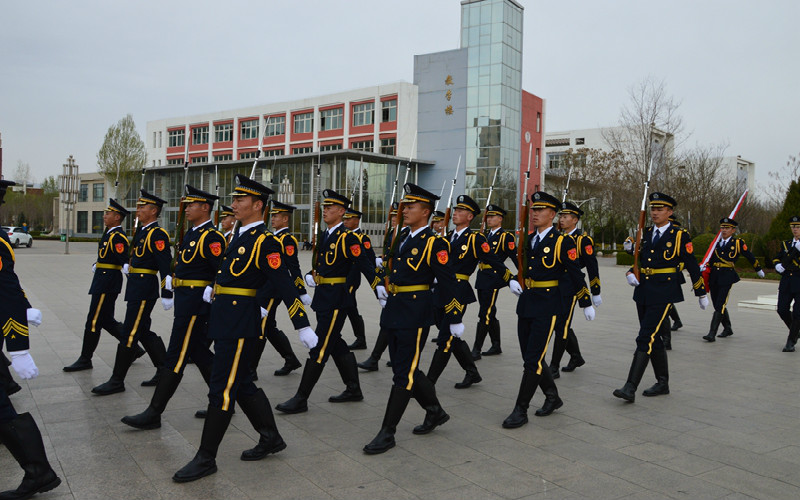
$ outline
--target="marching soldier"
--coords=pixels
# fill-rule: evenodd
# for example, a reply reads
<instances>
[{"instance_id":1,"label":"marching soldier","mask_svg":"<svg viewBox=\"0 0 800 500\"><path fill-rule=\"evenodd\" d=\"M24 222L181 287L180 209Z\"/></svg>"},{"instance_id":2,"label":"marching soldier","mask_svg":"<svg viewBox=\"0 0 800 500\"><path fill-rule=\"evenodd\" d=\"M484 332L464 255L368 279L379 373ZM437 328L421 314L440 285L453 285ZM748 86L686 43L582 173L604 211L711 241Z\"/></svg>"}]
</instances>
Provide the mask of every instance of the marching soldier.
<instances>
[{"instance_id":1,"label":"marching soldier","mask_svg":"<svg viewBox=\"0 0 800 500\"><path fill-rule=\"evenodd\" d=\"M475 341L473 345L472 356L474 360L480 360L482 355L490 356L502 353L501 345L500 324L496 316L497 311L496 302L500 289L507 286L502 277L488 264L480 263L475 284L480 309ZM514 234L501 228L503 219L507 212L501 206L489 204L486 208L486 222L487 230L485 236L493 254L497 255L502 263L509 257L516 264L516 245ZM487 351L481 352L487 333L491 341L491 346Z\"/></svg>"},{"instance_id":2,"label":"marching soldier","mask_svg":"<svg viewBox=\"0 0 800 500\"><path fill-rule=\"evenodd\" d=\"M166 348L160 337L150 330L152 309L160 295L164 309L169 310L173 305L173 293L170 289L171 277L170 269L171 263L170 238L166 230L160 227L157 222L165 201L141 189L141 194L137 202L137 216L141 225L133 237L131 262L128 269L125 299L127 306L123 329L124 335L118 346L111 378L106 382L92 389L93 393L103 396L125 391L124 379L136 355L135 346L140 341L158 369L154 379L142 384L155 385L162 369L166 354ZM157 274L162 275L159 281Z\"/></svg>"},{"instance_id":3,"label":"marching soldier","mask_svg":"<svg viewBox=\"0 0 800 500\"><path fill-rule=\"evenodd\" d=\"M356 340L347 347L351 350L363 350L367 348L365 333L365 327L363 317L359 314L356 297L356 293L361 283L361 279L360 272L354 267L348 280L352 297L352 306L347 312ZM344 226L358 237L362 245L362 250L370 262L377 262L377 258L368 235L361 230L360 224L363 213L348 207L343 218Z\"/></svg>"},{"instance_id":4,"label":"marching soldier","mask_svg":"<svg viewBox=\"0 0 800 500\"><path fill-rule=\"evenodd\" d=\"M699 267L693 253L691 237L687 231L673 226L668 219L677 203L672 197L655 191L649 195L650 214L653 225L643 231L640 255L640 282L631 268L626 275L628 283L635 288L633 298L637 306L640 327L636 341L636 348L626 383L623 388L614 391L613 396L634 403L636 390L649 362L652 363L657 383L643 392L643 396L656 396L669 394L669 376L667 354L662 338L665 321L672 304L683 301L683 294L681 289L679 264L683 262L691 277L694 291L702 310L709 304Z\"/></svg>"},{"instance_id":5,"label":"marching soldier","mask_svg":"<svg viewBox=\"0 0 800 500\"><path fill-rule=\"evenodd\" d=\"M387 332L389 339L389 353L392 361L393 383L380 432L363 449L366 454L380 454L394 447L396 428L412 396L427 411L423 423L413 429L413 434L427 434L449 420L449 415L443 410L437 397L434 385L419 368L420 356L431 326L434 322L434 310L438 305L429 290L435 279L443 301L448 304L445 310L450 332L460 337L464 330L462 319L464 307L460 302L454 272L448 264L450 254L448 241L428 228L428 220L437 196L413 184L404 185L403 214L407 226L399 234L399 241L386 288L379 286L377 292L384 308L381 314L381 327Z\"/></svg>"},{"instance_id":6,"label":"marching soldier","mask_svg":"<svg viewBox=\"0 0 800 500\"><path fill-rule=\"evenodd\" d=\"M216 277L224 251L227 245L223 236L214 226L211 217L213 206L218 197L188 185L186 189L185 206L186 220L193 226L185 235L180 244L170 288L174 290L175 315L164 367L149 405L142 413L122 418L123 423L139 429L155 429L161 426L160 417L181 381L188 357L193 360L206 383L210 381L213 354L208 347L207 336L209 305L202 300L205 287L211 285Z\"/></svg>"},{"instance_id":7,"label":"marching soldier","mask_svg":"<svg viewBox=\"0 0 800 500\"><path fill-rule=\"evenodd\" d=\"M777 313L789 329L788 339L782 352L795 352L795 348L800 332L800 307L798 303L800 299L800 216L793 216L790 220L790 227L793 237L789 240L783 242L781 250L773 261L775 269L781 276L778 292L778 298Z\"/></svg>"},{"instance_id":8,"label":"marching soldier","mask_svg":"<svg viewBox=\"0 0 800 500\"><path fill-rule=\"evenodd\" d=\"M513 275L497 254L492 253L490 246L483 234L471 230L468 225L481 211L477 203L468 195L460 195L452 212L452 219L455 226L454 232L449 235L450 246L449 265L453 268L457 281L458 302L464 307L476 301L475 295L469 280L479 263L491 268L500 281L507 284ZM435 384L448 363L452 353L466 373L462 382L454 384L457 389L467 388L482 380L474 361L468 344L462 340L460 335L454 335L449 332L449 317L446 312L442 313L441 308L447 308L448 302L440 300L439 305L442 322L436 324L439 328L438 347L433 356L427 376L430 381Z\"/></svg>"},{"instance_id":9,"label":"marching soldier","mask_svg":"<svg viewBox=\"0 0 800 500\"><path fill-rule=\"evenodd\" d=\"M559 369L561 360L565 350L571 355L567 366L563 367L564 372L570 372L585 364L578 343L577 338L572 328L572 320L575 304L582 298L580 294L585 293L585 289L575 290L566 275L560 280L559 286L565 307L556 325L556 334L550 366L554 380L560 377ZM563 234L572 238L575 242L579 266L586 269L588 276L593 305L598 308L602 303L598 263L594 250L593 240L587 233L578 231L577 224L580 218L584 213L579 207L569 202L562 202L559 214L559 226Z\"/></svg>"},{"instance_id":10,"label":"marching soldier","mask_svg":"<svg viewBox=\"0 0 800 500\"><path fill-rule=\"evenodd\" d=\"M308 318L283 260L280 244L266 229L262 219L272 190L238 173L232 207L240 226L238 233L226 250L213 287L206 287L202 299L211 303L209 322L209 337L215 344L209 391L209 402L199 450L190 462L174 474L173 480L177 482L193 481L217 472L216 459L217 452L231 419L234 401L238 404L260 437L257 446L242 453L241 459L245 461L259 460L284 449L286 445L279 433L266 394L252 382L248 356L259 333L259 309L257 291L267 283L275 289L288 309L291 321L299 333L301 343L310 348L316 345L317 337L309 325Z\"/></svg>"},{"instance_id":11,"label":"marching soldier","mask_svg":"<svg viewBox=\"0 0 800 500\"><path fill-rule=\"evenodd\" d=\"M706 266L700 267L702 273L707 266L709 270L708 288L714 310L709 333L702 338L710 342L714 342L720 322L723 326L723 331L719 336L723 338L733 335L727 303L731 289L734 283L739 282L740 278L734 267L737 260L740 256L744 256L752 265L761 279L765 274L754 255L748 249L743 240L734 236L738 223L732 218L726 217L720 220L720 238Z\"/></svg>"},{"instance_id":12,"label":"marching soldier","mask_svg":"<svg viewBox=\"0 0 800 500\"><path fill-rule=\"evenodd\" d=\"M306 285L316 289L311 307L317 315L317 331L324 333L320 343L310 351L298 390L292 398L276 406L279 411L291 414L308 411L307 400L320 377L328 358L332 357L346 388L340 395L328 397L329 402L335 403L359 401L363 400L355 357L341 337L341 332L346 316L346 312L352 305L352 296L349 290L349 278L353 267L357 267L364 275L374 290L380 280L375 272L374 262L367 260L358 237L343 226L342 217L352 201L329 188L323 192L323 219L328 229L318 236L312 264L313 270L305 275Z\"/></svg>"},{"instance_id":13,"label":"marching soldier","mask_svg":"<svg viewBox=\"0 0 800 500\"><path fill-rule=\"evenodd\" d=\"M284 360L284 366L274 372L274 376L285 376L302 366L295 354L288 338L282 330L278 329L276 320L277 306L281 296L269 285L259 291L259 301L262 309L261 334L258 339L253 355L253 360L251 366L254 381L258 380L257 370L267 339ZM273 235L281 247L284 262L304 306L311 305L311 297L307 294L298 258L298 241L289 231L289 219L296 207L273 200L270 212L270 217Z\"/></svg>"},{"instance_id":14,"label":"marching soldier","mask_svg":"<svg viewBox=\"0 0 800 500\"><path fill-rule=\"evenodd\" d=\"M566 299L559 289L562 283L562 277L566 275L573 290L578 290L577 294L580 307L584 309L584 316L589 321L594 320L595 314L579 263L575 240L558 232L553 225L557 209L560 205L559 200L546 192L538 191L531 196L531 222L535 230L527 236L531 244L525 246L525 260L527 269L520 269L519 276L524 278L525 289L515 280L509 283L512 292L519 297L516 312L518 316L518 334L523 361L523 374L513 412L502 423L503 428L519 428L528 422L527 410L538 385L546 396L543 406L535 412L536 416L547 416L563 405L551 372L545 361L545 355L559 316L566 307L564 303Z\"/></svg>"},{"instance_id":15,"label":"marching soldier","mask_svg":"<svg viewBox=\"0 0 800 500\"><path fill-rule=\"evenodd\" d=\"M17 414L6 392L4 386L0 385L0 440L24 471L24 477L17 489L0 492L0 498L9 499L27 499L38 493L50 491L62 483L49 463L39 428L30 413ZM29 351L29 323L39 327L42 317L41 312L37 309L32 308L22 289L15 271L15 255L8 237L5 231L0 231L0 321L3 333L0 337L0 352L4 343L11 357L11 366L22 379L32 379L38 375L38 369ZM4 196L8 187L16 184L12 181L0 180L0 205L4 202Z\"/></svg>"},{"instance_id":16,"label":"marching soldier","mask_svg":"<svg viewBox=\"0 0 800 500\"><path fill-rule=\"evenodd\" d=\"M671 331L664 337L666 350L671 350L671 332L680 329L683 325L676 307L673 303L673 307L670 308L669 317L672 324L670 330ZM669 217L670 222L677 228L682 228L681 224L673 213L673 215ZM683 273L683 267L681 264L680 269L680 281L682 285L686 282Z\"/></svg>"},{"instance_id":17,"label":"marching soldier","mask_svg":"<svg viewBox=\"0 0 800 500\"><path fill-rule=\"evenodd\" d=\"M230 243L232 236L232 231L235 221L234 213L231 207L222 205L220 215L220 227L226 242Z\"/></svg>"},{"instance_id":18,"label":"marching soldier","mask_svg":"<svg viewBox=\"0 0 800 500\"><path fill-rule=\"evenodd\" d=\"M121 224L129 212L114 199L110 199L108 207L103 215L106 230L98 245L97 261L92 266L93 277L89 292L92 297L83 336L83 342L80 356L73 364L62 368L66 372L71 372L91 369L93 365L91 359L100 339L100 333L103 328L120 342L123 340L122 325L114 319L115 302L122 289L122 270L127 268L130 255L129 243ZM137 357L143 355L144 351L136 345Z\"/></svg>"}]
</instances>

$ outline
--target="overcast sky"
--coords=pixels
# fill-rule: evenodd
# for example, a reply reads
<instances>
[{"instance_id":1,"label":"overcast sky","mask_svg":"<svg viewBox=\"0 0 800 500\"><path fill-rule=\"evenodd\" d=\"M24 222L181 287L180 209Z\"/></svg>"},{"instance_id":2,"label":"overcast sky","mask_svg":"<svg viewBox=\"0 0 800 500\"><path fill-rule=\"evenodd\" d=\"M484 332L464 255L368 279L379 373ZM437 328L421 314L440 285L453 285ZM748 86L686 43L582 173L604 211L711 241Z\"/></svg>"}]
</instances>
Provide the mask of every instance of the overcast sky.
<instances>
[{"instance_id":1,"label":"overcast sky","mask_svg":"<svg viewBox=\"0 0 800 500\"><path fill-rule=\"evenodd\" d=\"M83 172L96 170L96 155L108 127L131 112L142 135L149 120L291 100L397 81L413 81L413 55L459 47L460 0L441 0L169 1L108 2L110 1L4 1L0 17L0 131L2 135L4 176L12 178L18 159L30 164L36 181L59 173L68 155L74 155ZM757 163L757 182L767 182L767 171L783 167L791 154L800 154L800 112L798 51L800 47L800 1L723 0L618 1L519 0L525 8L523 88L546 99L546 129L552 131L615 125L629 88L649 75L665 81L668 92L682 102L681 112L690 135L688 145L728 143L727 155L739 155Z\"/></svg>"}]
</instances>

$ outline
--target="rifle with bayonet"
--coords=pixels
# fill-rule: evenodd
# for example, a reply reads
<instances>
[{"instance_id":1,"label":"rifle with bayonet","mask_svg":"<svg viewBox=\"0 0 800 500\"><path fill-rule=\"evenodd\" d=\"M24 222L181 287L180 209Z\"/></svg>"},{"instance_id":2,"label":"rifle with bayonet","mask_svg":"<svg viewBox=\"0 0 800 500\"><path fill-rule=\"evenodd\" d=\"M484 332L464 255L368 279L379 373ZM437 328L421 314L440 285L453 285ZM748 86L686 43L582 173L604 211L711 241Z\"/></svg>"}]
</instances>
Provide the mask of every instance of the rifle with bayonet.
<instances>
[{"instance_id":1,"label":"rifle with bayonet","mask_svg":"<svg viewBox=\"0 0 800 500\"><path fill-rule=\"evenodd\" d=\"M394 229L394 234L390 248L386 256L386 266L387 272L385 276L385 283L388 288L389 285L390 277L392 270L394 257L398 251L400 242L399 233L404 225L404 217L403 213L404 209L404 203L401 196L398 204L397 215L397 223ZM409 154L403 185L404 187L407 183L409 174L411 167L412 156ZM415 138L414 147L412 147L412 155L414 150L416 142L416 136Z\"/></svg>"},{"instance_id":2,"label":"rifle with bayonet","mask_svg":"<svg viewBox=\"0 0 800 500\"><path fill-rule=\"evenodd\" d=\"M258 152L256 157L254 160L249 177L249 179L254 180L255 176L255 173L257 169L258 163L262 158L263 152L262 146L263 138L262 133L258 133ZM238 218L234 223L232 227L232 237L236 235L240 224ZM265 124L263 133L265 134L268 126L270 122L271 117L268 118Z\"/></svg>"},{"instance_id":3,"label":"rifle with bayonet","mask_svg":"<svg viewBox=\"0 0 800 500\"><path fill-rule=\"evenodd\" d=\"M488 208L491 203L491 199L493 191L499 170L499 166L496 168L492 183L490 187L488 196L487 197L486 206L483 215L480 229L483 234L486 228L486 220L488 212Z\"/></svg>"},{"instance_id":4,"label":"rifle with bayonet","mask_svg":"<svg viewBox=\"0 0 800 500\"><path fill-rule=\"evenodd\" d=\"M528 188L530 176L532 148L532 142L529 146L528 162L523 189L523 194L520 203L519 224L518 228L519 240L517 246L517 265L518 273L517 278L520 285L524 290L525 287L525 278L526 260L529 244L528 229L528 225L530 206L530 201L528 197Z\"/></svg>"},{"instance_id":5,"label":"rifle with bayonet","mask_svg":"<svg viewBox=\"0 0 800 500\"><path fill-rule=\"evenodd\" d=\"M443 185L440 191L440 193L439 197L436 201L434 208L434 212L438 211L438 208L446 186L447 181L446 178L443 182ZM431 214L431 220L429 224L429 228L433 229L433 214Z\"/></svg>"},{"instance_id":6,"label":"rifle with bayonet","mask_svg":"<svg viewBox=\"0 0 800 500\"><path fill-rule=\"evenodd\" d=\"M318 240L319 226L321 215L321 205L319 200L321 189L320 185L321 181L321 151L318 155L318 161L316 167L316 181L312 222L313 231L312 234L312 275L316 277L316 272L318 253Z\"/></svg>"},{"instance_id":7,"label":"rifle with bayonet","mask_svg":"<svg viewBox=\"0 0 800 500\"><path fill-rule=\"evenodd\" d=\"M637 280L640 280L640 269L639 262L642 238L646 220L646 206L652 170L653 160L654 155L652 151L652 129L651 127L650 136L650 143L648 147L648 151L650 155L647 177L644 184L644 191L642 199L636 234L634 241L634 255L633 272Z\"/></svg>"},{"instance_id":8,"label":"rifle with bayonet","mask_svg":"<svg viewBox=\"0 0 800 500\"><path fill-rule=\"evenodd\" d=\"M446 236L451 216L452 210L452 202L454 193L454 189L456 185L460 168L461 156L459 156L456 172L452 182L450 193L448 198L447 207L445 210L444 222L442 231L441 236Z\"/></svg>"},{"instance_id":9,"label":"rifle with bayonet","mask_svg":"<svg viewBox=\"0 0 800 500\"><path fill-rule=\"evenodd\" d=\"M171 265L171 271L174 272L180 250L180 246L185 233L186 187L188 183L188 177L189 161L187 156L184 166L184 181L182 187L184 193L179 202L179 208L178 219L175 230L174 243L174 253Z\"/></svg>"},{"instance_id":10,"label":"rifle with bayonet","mask_svg":"<svg viewBox=\"0 0 800 500\"><path fill-rule=\"evenodd\" d=\"M566 201L568 194L569 190L569 186L571 178L572 171L573 169L573 165L571 164L568 171L568 174L565 186L563 191L562 202L562 203Z\"/></svg>"},{"instance_id":11,"label":"rifle with bayonet","mask_svg":"<svg viewBox=\"0 0 800 500\"><path fill-rule=\"evenodd\" d=\"M398 161L392 194L389 201L383 243L383 258L385 259L389 252L391 244L391 231L394 229L391 224L392 214L392 206L394 205L398 187L399 179L399 174L401 165L401 161Z\"/></svg>"},{"instance_id":12,"label":"rifle with bayonet","mask_svg":"<svg viewBox=\"0 0 800 500\"><path fill-rule=\"evenodd\" d=\"M214 220L214 224L215 228L218 228L222 209L221 200L219 197L220 186L219 181L218 165L216 164L214 165L215 173L215 194L217 197L217 207L215 211Z\"/></svg>"}]
</instances>

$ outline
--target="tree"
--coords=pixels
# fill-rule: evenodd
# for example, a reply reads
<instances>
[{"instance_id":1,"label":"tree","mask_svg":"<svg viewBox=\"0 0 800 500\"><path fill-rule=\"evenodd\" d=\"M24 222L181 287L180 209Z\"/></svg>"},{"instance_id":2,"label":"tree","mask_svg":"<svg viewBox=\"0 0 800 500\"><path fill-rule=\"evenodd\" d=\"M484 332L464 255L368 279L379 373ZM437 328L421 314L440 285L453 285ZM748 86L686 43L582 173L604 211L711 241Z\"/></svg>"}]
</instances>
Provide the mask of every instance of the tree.
<instances>
[{"instance_id":1,"label":"tree","mask_svg":"<svg viewBox=\"0 0 800 500\"><path fill-rule=\"evenodd\" d=\"M21 159L17 161L17 166L14 175L14 181L18 184L25 187L28 183L33 182L33 177L32 177L29 164L24 162Z\"/></svg>"},{"instance_id":2,"label":"tree","mask_svg":"<svg viewBox=\"0 0 800 500\"><path fill-rule=\"evenodd\" d=\"M102 146L97 154L98 170L110 184L119 179L119 186L113 196L122 197L136 181L147 161L145 144L136 130L132 115L128 114L114 125L110 126L107 132Z\"/></svg>"},{"instance_id":3,"label":"tree","mask_svg":"<svg viewBox=\"0 0 800 500\"><path fill-rule=\"evenodd\" d=\"M794 181L800 178L800 153L796 156L790 155L783 169L768 172L768 174L771 179L767 189L767 198L766 202L773 207L776 211L780 209L786 196L788 187Z\"/></svg>"},{"instance_id":4,"label":"tree","mask_svg":"<svg viewBox=\"0 0 800 500\"><path fill-rule=\"evenodd\" d=\"M792 216L796 215L800 215L800 184L797 180L793 180L789 185L781 211L777 215L773 220L767 233L764 239L767 253L767 258L770 259L776 255L780 248L780 241L793 238L789 226L789 222Z\"/></svg>"}]
</instances>

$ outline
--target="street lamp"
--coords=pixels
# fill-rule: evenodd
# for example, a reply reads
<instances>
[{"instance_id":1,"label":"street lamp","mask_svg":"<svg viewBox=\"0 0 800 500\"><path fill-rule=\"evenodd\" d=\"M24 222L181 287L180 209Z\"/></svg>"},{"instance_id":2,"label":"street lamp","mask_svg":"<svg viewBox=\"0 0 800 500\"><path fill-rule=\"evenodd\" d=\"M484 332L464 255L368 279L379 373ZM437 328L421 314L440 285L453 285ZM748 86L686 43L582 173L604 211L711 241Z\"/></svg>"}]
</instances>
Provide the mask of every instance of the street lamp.
<instances>
[{"instance_id":1,"label":"street lamp","mask_svg":"<svg viewBox=\"0 0 800 500\"><path fill-rule=\"evenodd\" d=\"M79 188L79 181L78 172L79 168L71 154L65 164L63 164L63 172L59 179L60 200L63 205L66 219L65 254L69 254L69 241L72 217L71 212L74 212L75 205Z\"/></svg>"}]
</instances>

